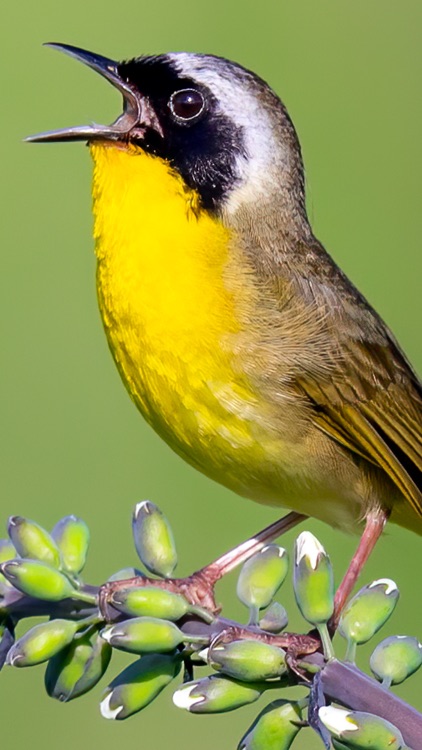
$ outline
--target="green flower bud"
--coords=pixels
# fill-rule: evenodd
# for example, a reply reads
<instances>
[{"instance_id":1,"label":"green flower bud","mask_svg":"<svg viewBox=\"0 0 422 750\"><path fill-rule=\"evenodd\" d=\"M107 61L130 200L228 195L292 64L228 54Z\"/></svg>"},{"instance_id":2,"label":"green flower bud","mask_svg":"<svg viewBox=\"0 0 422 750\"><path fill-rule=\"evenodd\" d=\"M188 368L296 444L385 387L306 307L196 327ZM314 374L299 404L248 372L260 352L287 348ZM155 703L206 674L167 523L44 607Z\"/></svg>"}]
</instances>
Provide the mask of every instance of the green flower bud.
<instances>
[{"instance_id":1,"label":"green flower bud","mask_svg":"<svg viewBox=\"0 0 422 750\"><path fill-rule=\"evenodd\" d=\"M258 716L240 742L238 746L238 750L289 750L294 740L300 729L300 723L302 720L302 712L298 703L281 700L277 700L272 703L263 710Z\"/></svg>"},{"instance_id":2,"label":"green flower bud","mask_svg":"<svg viewBox=\"0 0 422 750\"><path fill-rule=\"evenodd\" d=\"M407 636L392 636L383 640L375 649L370 658L370 667L375 676L386 685L395 684L399 684L412 674L419 669L422 664L422 644L416 638Z\"/></svg>"},{"instance_id":3,"label":"green flower bud","mask_svg":"<svg viewBox=\"0 0 422 750\"><path fill-rule=\"evenodd\" d=\"M250 639L234 641L227 643L221 643L212 648L208 649L208 661L214 668L235 679L248 682L262 681L286 674L285 652L280 648L255 640Z\"/></svg>"},{"instance_id":4,"label":"green flower bud","mask_svg":"<svg viewBox=\"0 0 422 750\"><path fill-rule=\"evenodd\" d=\"M260 620L259 625L261 629L271 633L279 633L288 625L288 616L284 607L279 602L273 602Z\"/></svg>"},{"instance_id":5,"label":"green flower bud","mask_svg":"<svg viewBox=\"0 0 422 750\"><path fill-rule=\"evenodd\" d=\"M78 623L62 619L56 619L33 627L12 646L7 655L7 664L18 667L23 667L32 666L48 660L60 651L72 641L78 628Z\"/></svg>"},{"instance_id":6,"label":"green flower bud","mask_svg":"<svg viewBox=\"0 0 422 750\"><path fill-rule=\"evenodd\" d=\"M211 675L200 680L186 683L173 694L173 701L176 706L187 710L192 713L217 713L230 711L257 700L265 689L265 684L248 684L225 677Z\"/></svg>"},{"instance_id":7,"label":"green flower bud","mask_svg":"<svg viewBox=\"0 0 422 750\"><path fill-rule=\"evenodd\" d=\"M288 569L288 556L286 550L276 545L268 545L250 558L243 566L240 572L237 585L237 595L241 602L251 609L251 621L256 620L256 616L259 610L268 606L287 575Z\"/></svg>"},{"instance_id":8,"label":"green flower bud","mask_svg":"<svg viewBox=\"0 0 422 750\"><path fill-rule=\"evenodd\" d=\"M50 659L45 674L45 685L48 695L62 702L72 700L87 692L96 685L105 672L110 661L112 650L109 644L97 635L94 639L88 635L75 638L69 646Z\"/></svg>"},{"instance_id":9,"label":"green flower bud","mask_svg":"<svg viewBox=\"0 0 422 750\"><path fill-rule=\"evenodd\" d=\"M132 567L127 567L120 570L113 574L108 578L108 582L116 581L125 580L137 577L144 578L146 577L139 569Z\"/></svg>"},{"instance_id":10,"label":"green flower bud","mask_svg":"<svg viewBox=\"0 0 422 750\"><path fill-rule=\"evenodd\" d=\"M65 575L61 573L47 564L35 560L21 559L14 559L0 565L0 570L10 583L17 589L23 593L35 598L50 601L59 601L70 596L74 593L74 589L70 582Z\"/></svg>"},{"instance_id":11,"label":"green flower bud","mask_svg":"<svg viewBox=\"0 0 422 750\"><path fill-rule=\"evenodd\" d=\"M115 591L110 601L113 606L123 613L132 616L139 616L156 617L162 619L173 621L177 621L189 611L190 606L186 599L181 595L158 587L150 586L139 587L133 586Z\"/></svg>"},{"instance_id":12,"label":"green flower bud","mask_svg":"<svg viewBox=\"0 0 422 750\"><path fill-rule=\"evenodd\" d=\"M178 657L160 654L148 654L130 665L110 683L100 707L102 715L108 719L122 720L146 707L177 675L180 670L180 661Z\"/></svg>"},{"instance_id":13,"label":"green flower bud","mask_svg":"<svg viewBox=\"0 0 422 750\"><path fill-rule=\"evenodd\" d=\"M395 583L389 579L379 579L364 587L347 603L341 615L338 628L339 633L351 643L362 644L368 641L378 631L391 615L397 603L399 596L399 592Z\"/></svg>"},{"instance_id":14,"label":"green flower bud","mask_svg":"<svg viewBox=\"0 0 422 750\"><path fill-rule=\"evenodd\" d=\"M50 534L43 528L33 521L19 516L10 516L8 524L8 533L19 556L23 558L28 558L41 561L58 568L60 565L60 553L58 548Z\"/></svg>"},{"instance_id":15,"label":"green flower bud","mask_svg":"<svg viewBox=\"0 0 422 750\"><path fill-rule=\"evenodd\" d=\"M333 613L334 601L334 591L333 572L329 557L320 543L310 532L305 531L301 533L296 541L295 552L294 583L295 597L299 608L304 618L312 624L319 625L327 622Z\"/></svg>"},{"instance_id":16,"label":"green flower bud","mask_svg":"<svg viewBox=\"0 0 422 750\"><path fill-rule=\"evenodd\" d=\"M149 617L140 617L124 621L107 628L101 631L101 637L113 647L133 653L163 653L173 651L186 637L174 623L161 619Z\"/></svg>"},{"instance_id":17,"label":"green flower bud","mask_svg":"<svg viewBox=\"0 0 422 750\"><path fill-rule=\"evenodd\" d=\"M148 501L144 501L137 504L134 511L132 526L135 545L138 554L142 562L151 573L164 577L170 577L177 564L177 554L172 530L166 518L156 505Z\"/></svg>"},{"instance_id":18,"label":"green flower bud","mask_svg":"<svg viewBox=\"0 0 422 750\"><path fill-rule=\"evenodd\" d=\"M52 534L53 538L57 544L61 554L62 562L62 567L69 573L74 576L78 575L84 567L86 560L90 537L90 533L87 525L83 520L72 515L60 519L53 529Z\"/></svg>"},{"instance_id":19,"label":"green flower bud","mask_svg":"<svg viewBox=\"0 0 422 750\"><path fill-rule=\"evenodd\" d=\"M8 561L16 557L16 551L13 545L9 539L0 539L0 564ZM11 589L10 588L11 584L7 580L0 572L0 597L7 588Z\"/></svg>"},{"instance_id":20,"label":"green flower bud","mask_svg":"<svg viewBox=\"0 0 422 750\"><path fill-rule=\"evenodd\" d=\"M356 750L402 750L406 747L402 736L398 729L388 722L372 714L361 712L349 711L331 706L319 708L319 718L334 737L342 741L342 745L336 744L340 748L352 748Z\"/></svg>"}]
</instances>

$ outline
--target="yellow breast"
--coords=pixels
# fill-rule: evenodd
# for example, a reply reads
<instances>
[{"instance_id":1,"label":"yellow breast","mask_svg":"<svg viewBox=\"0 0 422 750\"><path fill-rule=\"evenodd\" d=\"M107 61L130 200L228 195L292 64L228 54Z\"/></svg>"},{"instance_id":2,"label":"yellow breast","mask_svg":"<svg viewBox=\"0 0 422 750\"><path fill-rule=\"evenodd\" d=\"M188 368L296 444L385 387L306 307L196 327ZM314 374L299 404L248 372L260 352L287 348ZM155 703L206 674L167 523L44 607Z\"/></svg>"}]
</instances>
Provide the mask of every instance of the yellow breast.
<instances>
[{"instance_id":1,"label":"yellow breast","mask_svg":"<svg viewBox=\"0 0 422 750\"><path fill-rule=\"evenodd\" d=\"M93 144L91 150L95 162L93 192L94 202L96 250L98 261L98 293L101 312L110 347L128 391L147 420L176 451L207 474L231 486L231 480L221 476L222 466L229 462L227 454L253 448L250 417L257 403L254 395L234 356L234 342L241 327L237 311L241 300L252 303L254 289L241 266L233 269L232 236L221 222L199 208L196 193L188 189L180 177L160 158L148 155L135 148Z\"/></svg>"}]
</instances>

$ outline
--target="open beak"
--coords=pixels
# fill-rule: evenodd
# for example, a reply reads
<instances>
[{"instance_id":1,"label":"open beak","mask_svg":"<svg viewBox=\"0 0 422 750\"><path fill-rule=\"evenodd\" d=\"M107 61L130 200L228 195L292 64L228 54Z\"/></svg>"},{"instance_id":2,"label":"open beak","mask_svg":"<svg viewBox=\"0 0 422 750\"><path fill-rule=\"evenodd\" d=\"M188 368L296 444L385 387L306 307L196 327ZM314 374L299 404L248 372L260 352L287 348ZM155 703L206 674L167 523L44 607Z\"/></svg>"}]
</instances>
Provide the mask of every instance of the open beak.
<instances>
[{"instance_id":1,"label":"open beak","mask_svg":"<svg viewBox=\"0 0 422 750\"><path fill-rule=\"evenodd\" d=\"M100 74L122 93L124 104L123 113L109 126L95 124L83 126L78 126L40 133L26 138L26 142L46 142L84 140L122 140L126 141L130 138L142 139L147 128L152 128L163 138L163 133L157 117L147 98L145 97L128 82L122 79L118 71L118 63L110 59L70 45L51 43L45 45L58 50L80 61Z\"/></svg>"}]
</instances>

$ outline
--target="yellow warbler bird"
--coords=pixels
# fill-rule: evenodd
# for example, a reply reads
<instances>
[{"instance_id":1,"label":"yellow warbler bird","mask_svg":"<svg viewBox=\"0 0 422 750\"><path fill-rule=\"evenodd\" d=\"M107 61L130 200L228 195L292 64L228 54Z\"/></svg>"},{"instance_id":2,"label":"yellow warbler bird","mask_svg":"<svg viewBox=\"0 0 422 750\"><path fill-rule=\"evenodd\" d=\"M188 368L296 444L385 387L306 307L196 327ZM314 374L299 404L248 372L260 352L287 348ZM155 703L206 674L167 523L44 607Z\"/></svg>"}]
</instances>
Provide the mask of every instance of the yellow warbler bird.
<instances>
[{"instance_id":1,"label":"yellow warbler bird","mask_svg":"<svg viewBox=\"0 0 422 750\"><path fill-rule=\"evenodd\" d=\"M312 233L305 208L304 175L299 141L285 107L268 85L255 74L228 60L209 55L180 53L145 56L121 63L74 47L54 44L56 48L85 63L110 81L123 94L124 112L111 126L91 125L49 132L30 138L36 141L83 140L89 143L94 165L93 188L99 305L110 349L128 392L147 421L175 451L202 472L241 495L315 517L348 531L367 525L339 600L344 600L387 519L422 534L422 386L385 324L333 261Z\"/></svg>"}]
</instances>

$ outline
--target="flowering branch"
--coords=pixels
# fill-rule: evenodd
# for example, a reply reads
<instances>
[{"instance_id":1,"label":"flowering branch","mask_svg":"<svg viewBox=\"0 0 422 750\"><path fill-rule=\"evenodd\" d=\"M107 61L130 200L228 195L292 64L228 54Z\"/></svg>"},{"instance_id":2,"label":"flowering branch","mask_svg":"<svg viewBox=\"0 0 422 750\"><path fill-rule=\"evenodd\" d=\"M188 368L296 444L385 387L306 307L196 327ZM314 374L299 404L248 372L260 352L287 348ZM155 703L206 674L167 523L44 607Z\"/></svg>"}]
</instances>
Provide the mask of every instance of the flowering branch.
<instances>
[{"instance_id":1,"label":"flowering branch","mask_svg":"<svg viewBox=\"0 0 422 750\"><path fill-rule=\"evenodd\" d=\"M347 662L337 661L328 628L334 605L333 575L330 560L320 543L307 531L295 541L294 588L298 609L315 630L307 634L286 633L287 613L274 597L289 572L287 551L273 544L264 546L267 531L241 546L241 568L236 593L249 610L249 623L242 624L224 618L215 606L212 587L221 574L219 560L185 580L171 577L178 561L171 528L160 510L149 502L136 506L133 521L134 542L139 556L151 576L133 568L118 572L102 588L84 584L81 578L90 536L84 521L71 516L61 520L50 534L33 521L13 516L8 523L9 539L0 541L0 666L24 667L47 661L45 684L48 695L67 702L91 690L107 670L113 647L136 655L136 660L110 683L100 704L103 717L123 720L147 706L184 669L183 685L173 694L176 705L193 713L228 712L277 690L277 698L264 708L240 742L239 750L268 748L269 737L277 737L280 750L291 747L299 731L307 726L317 732L326 748L418 749L422 735L422 715L391 693L390 686L402 682L422 664L422 646L415 638L399 636L384 639L374 650L370 663L375 680L353 665L356 647L372 638L394 610L398 597L397 586L386 578L367 585L344 607L338 631L347 641ZM36 615L50 618L15 640L15 630L21 620ZM309 687L309 695L299 702L278 697L295 683ZM208 677L196 678L197 671L208 664L215 671ZM238 558L234 550L221 558L232 568ZM290 513L287 524L296 522Z\"/></svg>"}]
</instances>

